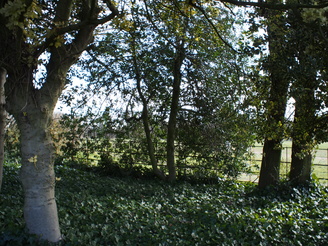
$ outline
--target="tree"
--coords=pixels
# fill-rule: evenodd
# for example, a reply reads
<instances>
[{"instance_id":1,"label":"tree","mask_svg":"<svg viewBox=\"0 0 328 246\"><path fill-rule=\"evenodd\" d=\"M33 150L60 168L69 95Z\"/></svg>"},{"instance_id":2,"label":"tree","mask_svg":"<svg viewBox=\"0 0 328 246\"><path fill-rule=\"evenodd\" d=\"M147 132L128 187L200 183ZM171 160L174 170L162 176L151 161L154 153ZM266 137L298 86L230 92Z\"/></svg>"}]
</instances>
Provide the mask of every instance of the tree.
<instances>
[{"instance_id":1,"label":"tree","mask_svg":"<svg viewBox=\"0 0 328 246\"><path fill-rule=\"evenodd\" d=\"M264 11L267 22L267 40L269 48L269 54L267 63L264 66L269 73L270 85L270 89L266 105L266 110L264 122L265 131L264 135L265 135L262 160L259 181L259 187L264 188L268 186L277 184L279 177L282 147L282 141L285 136L285 114L288 96L288 90L290 82L289 70L290 50L288 42L288 34L289 30L286 26L286 13L280 11L268 9Z\"/></svg>"},{"instance_id":2,"label":"tree","mask_svg":"<svg viewBox=\"0 0 328 246\"><path fill-rule=\"evenodd\" d=\"M171 59L174 61L168 63L168 70L173 78L171 84L172 95L170 100L169 113L169 117L167 125L166 150L166 157L168 172L168 176L167 178L169 182L174 182L176 179L175 147L177 121L177 117L179 109L180 91L182 80L182 68L186 55L185 45L186 41L185 37L187 28L187 18L182 14L181 9L185 4L183 1L182 6L178 1L174 3L168 2L159 4L151 1L149 2L145 1L145 5L149 20L162 37L168 41L170 46L173 48L173 53ZM159 29L160 24L155 23L159 20L164 23L163 30ZM150 17L149 10L150 5L154 14ZM159 6L159 11L155 12L155 10ZM162 4L167 4L166 6Z\"/></svg>"},{"instance_id":3,"label":"tree","mask_svg":"<svg viewBox=\"0 0 328 246\"><path fill-rule=\"evenodd\" d=\"M3 0L0 4L0 30L2 37L0 41L0 65L7 70L8 76L6 85L7 107L8 112L13 115L18 125L20 132L21 151L22 163L20 178L22 182L24 193L24 216L29 233L38 235L43 239L54 242L59 241L61 237L54 191L55 184L54 163L54 149L51 138L49 128L56 103L66 84L66 75L71 66L75 63L81 54L93 40L93 32L97 26L114 18L118 12L113 2L107 1L103 4L98 5L98 1L81 1L75 2L70 0L48 1L26 0L17 0L13 1ZM41 79L36 79L36 73L42 64L46 72ZM101 7L107 10L108 12L102 11ZM43 57L47 57L45 62Z\"/></svg>"},{"instance_id":4,"label":"tree","mask_svg":"<svg viewBox=\"0 0 328 246\"><path fill-rule=\"evenodd\" d=\"M315 9L317 5L310 1L305 1L292 7L292 1L282 4L272 1L267 1L265 6L259 3L255 6L266 7L262 10L268 22L267 40L270 53L267 60L264 64L264 69L268 72L270 80L269 91L264 90L267 95L265 106L265 122L262 134L265 138L259 184L261 188L276 184L279 180L279 173L281 150L281 141L289 137L293 139L293 146L290 179L293 183L305 183L310 180L311 172L311 153L316 143L322 141L322 131L317 129L324 127L322 111L327 110L322 95L320 85L323 85L326 72L323 55L325 54L326 34L321 27L325 9ZM295 102L294 122L286 124L285 113L286 103L289 98L293 98ZM304 22L304 17L312 19L312 24ZM315 18L311 17L311 13L316 12ZM305 5L312 9L302 9ZM259 120L263 121L263 115ZM313 25L316 20L317 24Z\"/></svg>"},{"instance_id":5,"label":"tree","mask_svg":"<svg viewBox=\"0 0 328 246\"><path fill-rule=\"evenodd\" d=\"M320 128L328 127L321 123L327 109L324 97L322 97L322 85L327 83L327 64L325 60L327 59L326 53L327 49L327 31L321 27L327 25L326 17L328 13L326 9L318 9L314 11L302 10L298 11L294 10L291 21L291 27L294 29L295 35L294 45L295 49L295 62L293 78L294 82L291 91L291 95L295 101L295 111L293 127L291 134L293 140L291 169L289 179L296 184L305 184L311 180L312 158L312 150L317 143L324 141ZM314 3L311 1L304 1L308 4Z\"/></svg>"},{"instance_id":6,"label":"tree","mask_svg":"<svg viewBox=\"0 0 328 246\"><path fill-rule=\"evenodd\" d=\"M138 91L138 95L142 103L142 109L141 118L143 123L144 131L146 136L148 155L149 153L150 160L154 174L158 177L163 180L165 179L165 175L159 170L158 166L158 162L155 153L155 149L152 136L150 123L149 120L150 116L149 115L149 108L148 104L150 97L148 100L145 96L143 92L142 87L141 85L143 80L149 79L144 76L143 77L139 67L140 61L140 59L137 54L136 43L135 36L134 38L134 33L131 33L132 43L131 47L132 51L132 57L135 76L137 91Z\"/></svg>"},{"instance_id":7,"label":"tree","mask_svg":"<svg viewBox=\"0 0 328 246\"><path fill-rule=\"evenodd\" d=\"M174 182L176 179L176 174L175 151L175 144L177 123L177 119L179 108L179 102L182 79L181 71L186 54L185 53L185 44L184 40L180 40L178 39L176 44L176 48L175 53L173 64L173 75L172 96L170 110L170 114L168 123L167 140L167 145L166 149L167 155L167 164L169 172L168 179L170 182Z\"/></svg>"},{"instance_id":8,"label":"tree","mask_svg":"<svg viewBox=\"0 0 328 246\"><path fill-rule=\"evenodd\" d=\"M228 164L228 159L233 156L232 149L236 149L239 159L244 149L245 125L246 114L241 113L242 108L236 104L242 104L246 81L239 81L244 74L240 59L241 55L231 51L231 46L227 41L223 40L223 36L230 40L235 40L234 32L230 32L235 21L230 17L230 10L222 7L221 11L217 11L216 7L209 5L197 6L196 10L182 2L165 2L146 1L145 4L132 3L123 19L116 20L116 28L106 35L106 39L99 43L89 52L92 59L84 62L90 73L90 85L95 81L102 81L106 91L117 86L123 99L127 106L123 106L123 111L120 115L124 118L122 124L134 125L138 120L142 121L148 148L149 160L153 167L154 172L157 172L157 158L162 152L154 152L154 143L156 139L166 140L166 161L170 168L169 180L176 180L176 144L183 139L178 134L193 135L196 129L202 133L205 125L215 126L216 144L213 140L212 136L204 134L212 140L202 138L197 140L202 141L204 145L211 142L212 148L204 148L202 155L206 153L211 156L215 151L218 160L211 163L212 167L219 163L223 165L223 153L226 158L224 164ZM198 119L204 119L207 123L187 127L186 120L190 118ZM241 131L237 142L237 135L228 129L236 129ZM194 140L194 146L202 144ZM189 130L188 134L182 128L184 127ZM229 125L233 121L236 128ZM208 21L203 20L204 13ZM130 129L129 137L133 136ZM203 12L203 7L209 12ZM189 141L188 146L193 142Z\"/></svg>"}]
</instances>

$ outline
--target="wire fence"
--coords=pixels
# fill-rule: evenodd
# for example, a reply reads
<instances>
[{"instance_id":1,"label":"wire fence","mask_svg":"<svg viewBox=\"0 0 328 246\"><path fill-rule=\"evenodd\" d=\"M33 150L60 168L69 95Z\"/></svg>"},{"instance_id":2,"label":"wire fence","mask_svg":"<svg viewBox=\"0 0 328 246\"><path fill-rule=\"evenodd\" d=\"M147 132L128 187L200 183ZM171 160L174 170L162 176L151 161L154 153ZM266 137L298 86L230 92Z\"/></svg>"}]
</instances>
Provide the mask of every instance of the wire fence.
<instances>
[{"instance_id":1,"label":"wire fence","mask_svg":"<svg viewBox=\"0 0 328 246\"><path fill-rule=\"evenodd\" d=\"M131 158L133 163L130 164L137 164L147 166L151 166L148 159L149 158L146 154L141 155L140 153L145 153L145 151L141 149L146 147L141 143L136 144L134 141L126 141L126 140L120 143L121 147L116 149L115 144L112 142L110 150L104 150L107 155L115 156L121 158L121 160L125 158L125 161L130 161L126 158ZM257 145L249 149L249 154L245 160L249 168L250 172L241 174L238 179L242 181L258 182L262 157L262 152L263 146ZM323 149L321 146L313 151L313 173L316 177L323 185L328 186L328 149L325 144ZM190 165L190 163L194 163L200 160L201 158L209 160L214 158L210 157L189 154L187 155L181 155L178 150L176 154L177 166L177 170L182 173L197 169L208 169L219 172L219 170L213 169L213 166L209 167L198 165ZM289 146L285 146L282 151L281 159L280 174L281 178L287 178L290 171L291 158L292 148ZM165 144L163 143L156 145L157 153L161 152L163 154L157 154L158 161L159 166L165 167L165 161L166 157L165 152ZM103 153L98 151L97 155L91 154L84 155L82 158L87 161L95 162L99 161L99 155ZM124 143L124 152L122 149L122 143ZM84 153L88 153L88 150L84 150ZM178 149L179 145L175 146ZM159 148L162 151L158 151Z\"/></svg>"},{"instance_id":2,"label":"wire fence","mask_svg":"<svg viewBox=\"0 0 328 246\"><path fill-rule=\"evenodd\" d=\"M319 181L324 185L328 186L328 148L321 148L319 147L313 151L312 164L313 162L312 168L312 172ZM241 175L241 179L253 182L257 182L258 181L261 162L262 156L262 152L263 146L255 146L250 149L251 154L253 152L252 158L248 162L251 168L251 173ZM281 158L280 175L283 178L288 178L290 170L292 147L283 147Z\"/></svg>"}]
</instances>

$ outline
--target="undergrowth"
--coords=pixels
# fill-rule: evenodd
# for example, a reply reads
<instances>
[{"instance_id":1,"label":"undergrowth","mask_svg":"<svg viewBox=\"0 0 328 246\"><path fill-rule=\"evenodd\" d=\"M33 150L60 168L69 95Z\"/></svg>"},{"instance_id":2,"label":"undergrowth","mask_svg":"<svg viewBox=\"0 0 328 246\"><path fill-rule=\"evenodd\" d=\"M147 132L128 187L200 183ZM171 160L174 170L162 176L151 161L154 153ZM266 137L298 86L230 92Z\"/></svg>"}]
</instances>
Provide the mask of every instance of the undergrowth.
<instances>
[{"instance_id":1,"label":"undergrowth","mask_svg":"<svg viewBox=\"0 0 328 246\"><path fill-rule=\"evenodd\" d=\"M236 182L228 180L220 180L215 183L190 182L182 181L175 184L167 184L163 182L149 179L123 178L103 176L93 172L80 170L63 166L56 166L57 179L56 190L56 196L63 240L58 245L194 245L325 245L328 240L328 199L327 190L314 183L308 187L292 188L286 184L263 191L258 191L253 184ZM18 169L14 167L5 167L5 173L3 186L0 196L0 245L48 245L25 233L22 208L23 204L22 191L18 178Z\"/></svg>"}]
</instances>

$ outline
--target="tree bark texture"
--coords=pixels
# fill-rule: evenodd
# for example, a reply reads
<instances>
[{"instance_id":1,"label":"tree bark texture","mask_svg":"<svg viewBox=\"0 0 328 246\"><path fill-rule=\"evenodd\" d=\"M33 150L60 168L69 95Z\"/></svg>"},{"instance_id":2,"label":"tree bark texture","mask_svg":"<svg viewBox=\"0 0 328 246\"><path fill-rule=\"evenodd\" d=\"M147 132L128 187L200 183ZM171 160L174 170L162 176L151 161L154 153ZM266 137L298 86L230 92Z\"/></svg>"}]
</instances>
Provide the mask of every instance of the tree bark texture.
<instances>
[{"instance_id":1,"label":"tree bark texture","mask_svg":"<svg viewBox=\"0 0 328 246\"><path fill-rule=\"evenodd\" d=\"M290 173L289 179L290 177L291 182L297 185L307 184L311 179L312 163L312 157L311 153L309 153L307 149L302 149L302 145L293 142L292 147L292 161Z\"/></svg>"},{"instance_id":2,"label":"tree bark texture","mask_svg":"<svg viewBox=\"0 0 328 246\"><path fill-rule=\"evenodd\" d=\"M31 111L21 114L17 122L20 130L22 147L21 145L22 165L20 176L24 191L24 216L29 233L38 235L42 238L52 242L60 241L61 236L57 212L57 207L55 197L55 176L53 162L54 164L54 148L50 134L47 128L52 116L51 112L45 114L37 109L34 115Z\"/></svg>"},{"instance_id":3,"label":"tree bark texture","mask_svg":"<svg viewBox=\"0 0 328 246\"><path fill-rule=\"evenodd\" d=\"M20 176L24 192L24 216L27 228L30 233L38 235L42 239L52 242L60 241L61 237L55 197L54 148L50 134L49 128L56 103L66 84L66 76L69 69L77 60L81 54L93 40L93 33L96 26L113 19L118 12L110 1L106 2L108 8L113 12L102 19L97 19L99 12L98 1L87 0L80 2L78 13L72 11L73 0L59 0L55 2L47 2L47 4L53 4L51 9L54 19L47 16L38 16L40 23L47 25L48 21L42 22L46 19L54 21L45 29L50 29L41 44L31 42L25 35L21 28L7 28L7 19L0 14L0 31L1 35L0 44L0 64L6 68L8 75L6 86L7 101L6 106L8 112L14 116L20 131L22 166ZM39 57L46 50L50 58L46 65L46 74L42 84L36 87L33 76L36 70ZM70 32L70 40L64 40L64 34ZM22 12L19 19L24 19L26 13ZM41 12L49 15L49 10L47 9ZM32 1L26 1L25 4L32 4ZM74 20L69 24L71 16ZM76 17L81 19L76 23ZM26 26L27 31L31 26ZM46 4L41 6L47 8Z\"/></svg>"},{"instance_id":4,"label":"tree bark texture","mask_svg":"<svg viewBox=\"0 0 328 246\"><path fill-rule=\"evenodd\" d=\"M319 83L317 79L317 75L319 70L320 59L306 51L316 44L316 35L315 30L301 22L300 22L296 11L295 15L296 19L292 26L295 30L296 36L295 46L297 61L295 68L296 69L294 86L292 89L292 95L295 100L295 113L293 125L292 136L293 143L292 146L292 157L290 175L289 177L291 182L297 185L308 183L311 179L312 157L311 153L315 144L315 130L317 123L316 111L318 107L315 96L315 93L318 89Z\"/></svg>"},{"instance_id":5,"label":"tree bark texture","mask_svg":"<svg viewBox=\"0 0 328 246\"><path fill-rule=\"evenodd\" d=\"M269 186L276 185L279 181L280 166L281 158L281 147L276 147L281 144L280 141L266 139L264 143L262 160L260 174L258 187L262 189Z\"/></svg>"},{"instance_id":6,"label":"tree bark texture","mask_svg":"<svg viewBox=\"0 0 328 246\"><path fill-rule=\"evenodd\" d=\"M294 97L296 102L295 103L295 115L294 119L292 137L293 141L292 148L292 157L290 175L289 177L291 182L297 185L300 184L305 184L311 180L312 162L312 151L314 143L314 128L316 119L315 114L315 101L313 83L315 80L315 76L305 77L305 74L301 81L306 84L302 90L298 92L298 95ZM309 79L308 81L305 79Z\"/></svg>"},{"instance_id":7,"label":"tree bark texture","mask_svg":"<svg viewBox=\"0 0 328 246\"><path fill-rule=\"evenodd\" d=\"M185 53L184 42L180 40L180 43L178 43L173 66L173 87L171 103L169 119L168 123L167 140L167 144L166 148L167 154L167 165L169 173L168 176L168 182L172 182L176 181L176 176L175 153L175 147L176 127L177 117L179 109L180 88L182 79L181 70L182 65L185 58Z\"/></svg>"},{"instance_id":8,"label":"tree bark texture","mask_svg":"<svg viewBox=\"0 0 328 246\"><path fill-rule=\"evenodd\" d=\"M61 236L55 198L54 148L49 129L51 122L53 113L60 91L63 87L66 80L66 74L68 67L58 65L58 70L54 69L50 70L46 83L52 83L53 93L40 90L33 88L33 69L20 70L21 74L12 74L12 76L8 76L9 92L7 103L8 110L14 117L17 123L20 133L20 144L22 165L20 175L24 193L24 217L29 233L38 235L42 239L52 242L56 242L60 240ZM50 68L54 61L49 61Z\"/></svg>"},{"instance_id":9,"label":"tree bark texture","mask_svg":"<svg viewBox=\"0 0 328 246\"><path fill-rule=\"evenodd\" d=\"M286 38L285 22L282 13L274 10L266 10L268 24L267 28L269 44L269 53L268 70L270 74L270 82L271 82L269 98L267 104L267 116L265 124L266 137L264 142L262 159L259 182L259 187L264 188L268 186L277 184L279 181L280 166L281 158L281 143L284 137L284 132L285 112L286 108L289 83L288 72L288 50Z\"/></svg>"},{"instance_id":10,"label":"tree bark texture","mask_svg":"<svg viewBox=\"0 0 328 246\"><path fill-rule=\"evenodd\" d=\"M5 96L4 85L6 81L6 78L7 72L4 68L0 67L0 193L1 191L3 176L4 156L4 146L5 130L6 120L5 101Z\"/></svg>"}]
</instances>

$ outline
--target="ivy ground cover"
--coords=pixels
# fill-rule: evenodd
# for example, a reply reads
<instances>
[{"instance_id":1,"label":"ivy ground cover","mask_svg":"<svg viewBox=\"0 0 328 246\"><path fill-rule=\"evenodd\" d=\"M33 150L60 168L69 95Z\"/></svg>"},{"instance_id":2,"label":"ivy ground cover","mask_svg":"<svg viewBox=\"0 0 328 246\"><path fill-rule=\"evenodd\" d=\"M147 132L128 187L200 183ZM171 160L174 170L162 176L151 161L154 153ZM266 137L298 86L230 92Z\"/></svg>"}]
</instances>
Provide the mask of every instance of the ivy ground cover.
<instances>
[{"instance_id":1,"label":"ivy ground cover","mask_svg":"<svg viewBox=\"0 0 328 246\"><path fill-rule=\"evenodd\" d=\"M252 184L223 180L208 184L197 182L178 182L174 184L167 184L160 181L110 177L57 165L56 170L57 175L56 194L63 240L58 245L238 245L327 245L328 237L328 200L327 190L313 183L309 188L291 188L285 184L269 190L259 192ZM23 204L22 193L18 178L18 167L5 167L5 174L3 188L0 195L0 245L47 245L25 234L22 208Z\"/></svg>"}]
</instances>

